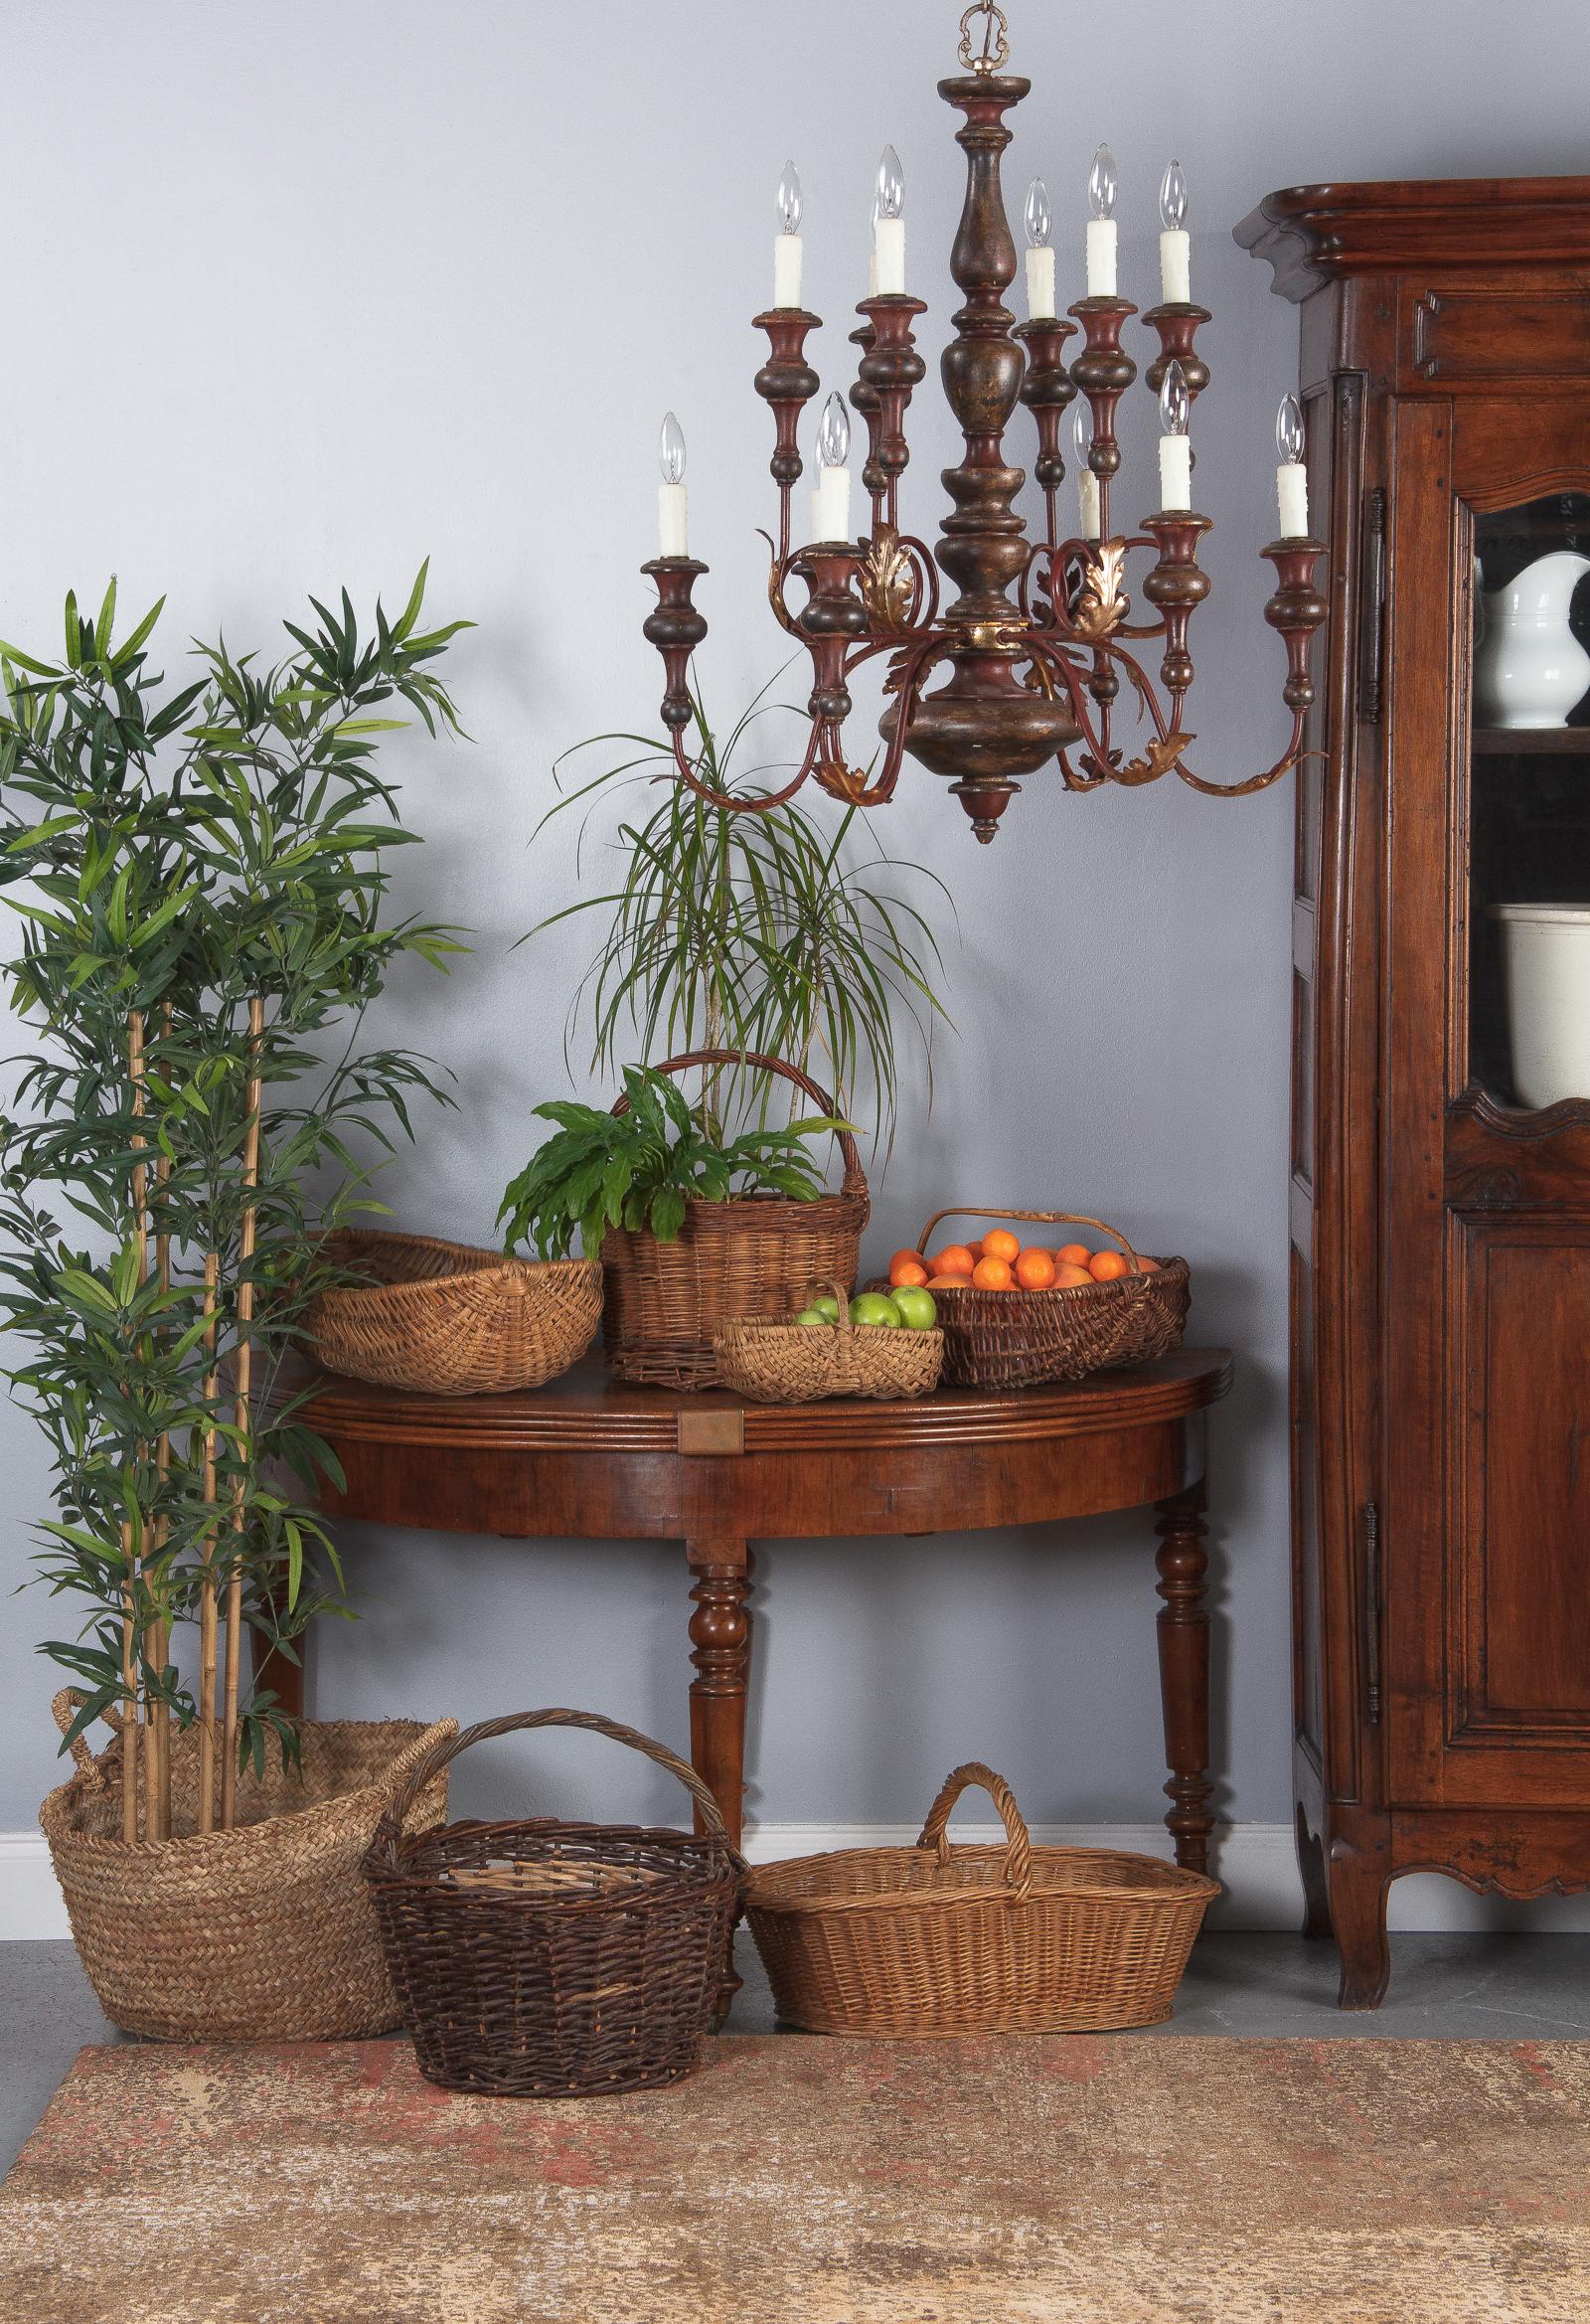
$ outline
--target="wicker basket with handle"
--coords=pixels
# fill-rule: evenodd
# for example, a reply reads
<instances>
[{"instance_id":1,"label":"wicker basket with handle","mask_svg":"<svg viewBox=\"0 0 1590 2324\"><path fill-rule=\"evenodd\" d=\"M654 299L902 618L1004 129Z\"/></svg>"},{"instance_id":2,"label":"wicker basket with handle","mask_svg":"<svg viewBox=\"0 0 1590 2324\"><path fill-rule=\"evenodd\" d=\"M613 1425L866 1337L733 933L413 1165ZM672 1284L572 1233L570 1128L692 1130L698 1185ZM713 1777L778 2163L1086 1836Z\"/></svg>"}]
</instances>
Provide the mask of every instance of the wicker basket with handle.
<instances>
[{"instance_id":1,"label":"wicker basket with handle","mask_svg":"<svg viewBox=\"0 0 1590 2324\"><path fill-rule=\"evenodd\" d=\"M808 1286L835 1295L839 1311L837 1324L822 1329L787 1319L738 1318L719 1328L716 1338L718 1380L723 1387L759 1402L797 1404L829 1398L895 1400L928 1396L939 1380L943 1357L943 1336L940 1330L858 1326L851 1322L847 1292L836 1282Z\"/></svg>"},{"instance_id":2,"label":"wicker basket with handle","mask_svg":"<svg viewBox=\"0 0 1590 2324\"><path fill-rule=\"evenodd\" d=\"M944 1378L957 1386L1010 1388L1080 1379L1100 1369L1147 1360L1166 1353L1182 1342L1191 1298L1189 1262L1180 1257L1158 1258L1146 1269L1124 1235L1104 1221L1086 1215L1034 1210L953 1208L936 1212L925 1224L916 1246L925 1258L935 1229L947 1218L997 1219L1090 1227L1112 1238L1129 1262L1129 1272L1110 1281L1047 1289L985 1290L973 1287L934 1290L945 1341Z\"/></svg>"},{"instance_id":3,"label":"wicker basket with handle","mask_svg":"<svg viewBox=\"0 0 1590 2324\"><path fill-rule=\"evenodd\" d=\"M364 1861L392 1974L424 2075L443 2086L491 2093L565 2097L600 2094L678 2080L698 2064L727 1957L744 1872L709 1787L688 1764L655 1741L596 1714L553 1709L485 1721L435 1745L394 1797ZM465 1748L494 1737L551 1726L588 1730L640 1751L674 1774L693 1796L704 1828L700 1837L668 1830L537 1820L456 1822L433 1832L404 1833L404 1818L425 1785Z\"/></svg>"},{"instance_id":4,"label":"wicker basket with handle","mask_svg":"<svg viewBox=\"0 0 1590 2324\"><path fill-rule=\"evenodd\" d=\"M844 1851L756 1867L746 1894L746 1911L782 2019L811 2031L877 2038L1107 2030L1152 2024L1171 2016L1175 1993L1216 1882L1154 1858L1112 1851L1034 1846L1008 1786L990 1767L974 1761L947 1777L914 1847ZM946 1829L955 1800L973 1782L990 1791L1006 1829L1006 1846L949 1846Z\"/></svg>"},{"instance_id":5,"label":"wicker basket with handle","mask_svg":"<svg viewBox=\"0 0 1590 2324\"><path fill-rule=\"evenodd\" d=\"M832 1280L853 1288L859 1271L861 1238L871 1212L867 1183L854 1137L848 1130L838 1135L844 1168L841 1192L811 1202L761 1195L721 1202L690 1200L679 1239L663 1244L648 1230L610 1229L602 1243L605 1295L604 1333L608 1365L620 1379L686 1390L705 1389L718 1382L715 1338L719 1326L738 1318L783 1315L812 1280ZM713 1048L672 1058L655 1070L666 1073L713 1066L744 1067L781 1076L803 1090L825 1115L834 1115L834 1101L798 1068L770 1056ZM620 1097L612 1111L627 1110L627 1098Z\"/></svg>"},{"instance_id":6,"label":"wicker basket with handle","mask_svg":"<svg viewBox=\"0 0 1590 2324\"><path fill-rule=\"evenodd\" d=\"M326 1240L325 1256L370 1282L328 1289L312 1303L304 1333L328 1371L404 1389L456 1396L497 1393L536 1387L567 1370L592 1344L601 1316L602 1274L597 1260L529 1261L426 1237L376 1230L343 1230Z\"/></svg>"}]
</instances>

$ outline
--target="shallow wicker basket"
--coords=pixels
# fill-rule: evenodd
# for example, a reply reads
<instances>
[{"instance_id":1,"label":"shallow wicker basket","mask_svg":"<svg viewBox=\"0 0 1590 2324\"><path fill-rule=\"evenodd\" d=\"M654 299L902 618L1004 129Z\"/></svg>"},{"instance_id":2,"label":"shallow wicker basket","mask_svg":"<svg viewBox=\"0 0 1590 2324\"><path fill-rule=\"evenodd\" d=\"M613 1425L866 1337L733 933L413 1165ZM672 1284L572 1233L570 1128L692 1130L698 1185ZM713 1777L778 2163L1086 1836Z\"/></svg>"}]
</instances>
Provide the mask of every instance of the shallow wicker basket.
<instances>
[{"instance_id":1,"label":"shallow wicker basket","mask_svg":"<svg viewBox=\"0 0 1590 2324\"><path fill-rule=\"evenodd\" d=\"M710 1789L688 1764L648 1737L593 1714L555 1709L487 1721L436 1744L415 1767L382 1819L365 1864L390 1966L423 2075L441 2086L504 2094L573 2097L673 2082L697 2066L726 1969L744 1871ZM702 1834L555 1821L457 1822L430 1833L404 1833L404 1817L426 1783L470 1744L509 1733L548 1726L586 1729L639 1750L675 1774L691 1793L704 1826Z\"/></svg>"},{"instance_id":2,"label":"shallow wicker basket","mask_svg":"<svg viewBox=\"0 0 1590 2324\"><path fill-rule=\"evenodd\" d=\"M1034 1846L1004 1779L981 1763L968 1763L946 1779L914 1848L854 1849L754 1868L746 1899L746 1913L782 2019L811 2031L877 2038L1108 2030L1152 2024L1169 2018L1186 1961L1217 1883L1160 1860L1112 1851ZM1007 1831L1006 1847L948 1846L947 1824L954 1801L969 1782L990 1790Z\"/></svg>"},{"instance_id":3,"label":"shallow wicker basket","mask_svg":"<svg viewBox=\"0 0 1590 2324\"><path fill-rule=\"evenodd\" d=\"M324 1255L346 1270L373 1278L368 1284L328 1289L314 1301L304 1331L327 1370L380 1384L445 1395L489 1394L536 1387L565 1371L591 1346L601 1317L601 1267L596 1260L527 1261L430 1238L382 1231L346 1230L328 1239Z\"/></svg>"},{"instance_id":4,"label":"shallow wicker basket","mask_svg":"<svg viewBox=\"0 0 1590 2324\"><path fill-rule=\"evenodd\" d=\"M798 1404L829 1398L899 1400L927 1396L937 1384L943 1363L943 1334L940 1330L856 1326L850 1320L848 1295L842 1285L824 1282L807 1288L832 1293L838 1301L839 1321L830 1328L802 1325L789 1319L738 1318L719 1328L715 1341L719 1385L759 1403Z\"/></svg>"},{"instance_id":5,"label":"shallow wicker basket","mask_svg":"<svg viewBox=\"0 0 1590 2324\"><path fill-rule=\"evenodd\" d=\"M958 1387L1011 1388L1081 1379L1100 1369L1150 1360L1182 1344L1192 1294L1188 1261L1174 1256L1155 1259L1152 1269L1141 1269L1138 1254L1119 1230L1086 1215L1042 1211L950 1209L933 1214L922 1231L917 1247L925 1255L935 1229L945 1218L969 1217L1089 1226L1113 1238L1130 1263L1130 1272L1112 1281L1040 1290L984 1290L973 1287L933 1291L945 1340L944 1378Z\"/></svg>"},{"instance_id":6,"label":"shallow wicker basket","mask_svg":"<svg viewBox=\"0 0 1590 2324\"><path fill-rule=\"evenodd\" d=\"M809 1202L762 1196L721 1202L690 1201L678 1240L661 1244L650 1231L610 1230L602 1244L605 1295L604 1336L608 1366L620 1379L690 1391L717 1385L715 1337L720 1325L744 1317L784 1315L807 1283L834 1278L853 1289L859 1269L861 1237L871 1212L867 1186L854 1136L845 1131L839 1139L844 1165L842 1191ZM715 1064L767 1071L793 1081L830 1117L834 1101L800 1070L773 1057L716 1049L671 1058L655 1070L666 1073ZM625 1111L628 1100L620 1097L612 1111Z\"/></svg>"},{"instance_id":7,"label":"shallow wicker basket","mask_svg":"<svg viewBox=\"0 0 1590 2324\"><path fill-rule=\"evenodd\" d=\"M41 1819L80 1959L106 2016L129 2033L172 2041L320 2040L372 2037L398 2025L400 2009L385 1967L376 1916L360 1873L362 1861L394 1789L429 1748L456 1733L456 1724L395 1721L300 1723L301 1773L283 1769L273 1748L261 1777L248 1768L238 1775L235 1828L198 1834L198 1729L172 1737L173 1833L166 1842L121 1839L121 1737L96 1757L80 1736L72 1747L77 1773L44 1801ZM446 1813L446 1778L438 1773L417 1802L417 1820L427 1827ZM52 1707L66 1733L82 1698L64 1689Z\"/></svg>"}]
</instances>

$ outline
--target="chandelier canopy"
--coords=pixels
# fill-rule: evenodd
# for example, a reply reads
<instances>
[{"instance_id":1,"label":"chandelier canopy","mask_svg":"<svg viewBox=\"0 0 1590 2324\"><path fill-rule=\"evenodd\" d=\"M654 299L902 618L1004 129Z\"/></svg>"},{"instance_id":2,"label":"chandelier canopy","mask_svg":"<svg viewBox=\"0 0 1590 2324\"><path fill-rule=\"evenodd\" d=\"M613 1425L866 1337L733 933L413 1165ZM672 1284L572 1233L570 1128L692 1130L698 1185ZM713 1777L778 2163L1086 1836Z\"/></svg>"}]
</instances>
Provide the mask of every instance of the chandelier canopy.
<instances>
[{"instance_id":1,"label":"chandelier canopy","mask_svg":"<svg viewBox=\"0 0 1590 2324\"><path fill-rule=\"evenodd\" d=\"M1160 344L1143 377L1160 404L1160 506L1133 535L1112 529L1111 498L1121 464L1115 416L1139 370L1120 339L1136 307L1116 292L1115 162L1101 146L1090 173L1086 294L1057 317L1048 195L1037 179L1026 198L1028 320L1019 326L1002 301L1018 265L1000 179L1010 112L1032 83L1007 72L1008 26L1001 8L982 0L961 18L960 74L939 82L939 92L960 114L968 183L950 270L965 299L940 362L944 394L966 442L962 461L942 474L950 502L934 552L898 524L907 407L926 373L912 327L927 308L905 290L904 172L889 146L877 175L872 283L851 342L861 350L848 402L868 429L862 481L872 505L868 531L850 538L850 422L844 399L831 393L821 415L809 539L796 542L792 520L801 415L822 385L804 350L820 319L800 304L802 190L792 163L778 182L773 307L755 318L770 347L754 386L773 412L779 518L767 588L775 617L811 654L810 733L799 767L784 788L750 797L716 793L692 765L683 738L692 720L689 660L708 632L693 591L706 567L689 556L683 431L671 413L662 428L661 555L642 569L656 581L659 601L644 626L666 664L665 718L682 781L734 811L767 811L813 777L836 797L868 808L892 798L905 754L949 781L981 842L990 840L1021 781L1053 760L1068 790L1148 783L1170 772L1209 795L1237 796L1274 782L1298 761L1310 702L1309 643L1327 613L1312 577L1324 545L1309 536L1301 413L1286 397L1277 424L1281 536L1262 551L1278 577L1264 616L1285 640L1292 739L1275 764L1241 782L1209 782L1186 764L1191 616L1211 588L1196 554L1211 521L1192 509L1191 415L1210 376L1193 343L1209 312L1191 301L1186 178L1175 161L1160 189L1162 300L1145 315ZM873 770L852 767L843 745L853 672L886 656L881 757ZM1007 462L1004 437L1019 403L1032 412L1038 446L1033 472L1045 502L1043 539L1032 542L1017 503L1027 472ZM1080 532L1064 539L1059 518L1064 414L1072 402ZM1130 758L1112 731L1123 673L1152 733ZM1139 585L1154 618L1132 622L1127 560L1140 551L1155 557ZM1157 691L1134 648L1162 641ZM1068 366L1063 351L1079 325L1082 345ZM958 593L941 604L940 575Z\"/></svg>"}]
</instances>

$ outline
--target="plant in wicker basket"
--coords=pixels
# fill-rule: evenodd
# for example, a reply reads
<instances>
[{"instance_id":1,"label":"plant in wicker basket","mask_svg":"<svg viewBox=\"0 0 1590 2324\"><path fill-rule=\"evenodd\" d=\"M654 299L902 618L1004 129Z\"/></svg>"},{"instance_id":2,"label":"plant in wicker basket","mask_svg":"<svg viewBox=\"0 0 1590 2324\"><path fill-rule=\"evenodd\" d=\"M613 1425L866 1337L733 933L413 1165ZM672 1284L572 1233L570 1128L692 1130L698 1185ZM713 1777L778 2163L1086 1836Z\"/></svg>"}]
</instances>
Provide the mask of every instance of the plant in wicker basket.
<instances>
[{"instance_id":1,"label":"plant in wicker basket","mask_svg":"<svg viewBox=\"0 0 1590 2324\"><path fill-rule=\"evenodd\" d=\"M372 753L404 705L432 732L458 723L431 665L460 624L422 631L423 568L402 614L362 637L346 593L339 614L320 605L275 666L200 644L197 679L165 697L145 653L160 606L117 643L114 583L93 620L67 599L65 658L58 664L0 646L0 871L21 936L7 974L32 1040L13 1118L3 1121L3 1314L32 1350L11 1377L37 1413L54 1453L58 1511L41 1564L52 1591L80 1610L80 1627L43 1647L78 1686L69 1742L104 1713L116 1718L122 1839L162 1842L173 1832L173 1735L196 1728L181 1812L200 1833L234 1824L240 1767L262 1776L270 1732L290 1753L298 1740L267 1691L248 1692L240 1644L250 1627L284 1656L315 1612L342 1606L335 1551L313 1515L274 1479L282 1467L309 1482L332 1458L270 1393L275 1365L325 1275L321 1239L363 1202L369 1171L354 1149L408 1129L411 1097L436 1093L423 1062L398 1049L356 1053L360 1018L400 953L442 964L456 946L443 928L388 916L385 850L407 839ZM198 1668L178 1667L175 1640L193 1635Z\"/></svg>"}]
</instances>

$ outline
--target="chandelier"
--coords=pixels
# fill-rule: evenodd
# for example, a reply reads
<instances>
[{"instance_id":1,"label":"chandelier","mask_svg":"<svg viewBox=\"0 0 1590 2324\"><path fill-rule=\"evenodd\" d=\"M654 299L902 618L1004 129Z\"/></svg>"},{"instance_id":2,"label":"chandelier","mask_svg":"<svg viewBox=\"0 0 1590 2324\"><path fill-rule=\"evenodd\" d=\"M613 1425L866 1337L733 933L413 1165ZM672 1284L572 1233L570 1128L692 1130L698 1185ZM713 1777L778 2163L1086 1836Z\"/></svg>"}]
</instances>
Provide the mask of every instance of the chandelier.
<instances>
[{"instance_id":1,"label":"chandelier","mask_svg":"<svg viewBox=\"0 0 1590 2324\"><path fill-rule=\"evenodd\" d=\"M1211 520L1192 510L1190 416L1209 375L1193 344L1209 312L1190 301L1186 180L1174 161L1161 188L1162 300L1145 315L1160 345L1144 376L1160 407L1160 508L1133 534L1113 530L1111 500L1121 462L1115 417L1139 371L1120 338L1136 307L1116 292L1115 163L1101 146L1089 182L1086 294L1057 317L1047 195L1035 180L1026 202L1028 321L1018 326L1002 301L1018 265L999 175L1009 112L1032 83L1006 72L1008 21L992 0L979 0L961 18L960 75L939 82L939 94L965 118L955 137L967 157L967 189L950 270L965 299L940 362L945 397L966 440L963 459L942 474L950 503L934 553L898 524L907 408L926 371L912 329L926 306L905 291L903 178L892 147L878 166L872 285L851 340L861 351L848 402L867 427L868 531L850 538L850 418L837 392L822 410L809 540L794 539L800 417L821 387L804 349L820 319L801 305L801 193L792 165L779 184L773 307L755 318L770 347L754 386L773 412L779 516L767 590L775 617L811 656L810 732L798 769L782 789L748 796L716 792L692 763L683 738L694 717L688 665L708 630L693 593L707 567L688 554L684 432L671 413L662 427L661 554L645 566L659 597L643 628L665 663L663 711L681 780L717 807L767 812L812 777L837 798L868 808L892 798L905 754L947 780L985 843L1022 781L1054 760L1067 790L1148 783L1170 773L1211 796L1243 795L1275 781L1298 761L1310 702L1309 643L1328 609L1313 581L1323 544L1309 536L1301 413L1288 395L1277 422L1281 536L1261 552L1277 573L1264 618L1285 640L1292 739L1276 763L1243 781L1207 781L1187 764L1190 619L1212 585L1196 559ZM855 670L886 656L880 757L858 769L843 743ZM1015 504L1026 473L1007 462L1003 438L1019 402L1034 415L1044 538L1033 542ZM1075 399L1079 534L1062 539L1059 511L1064 414ZM1114 738L1122 676L1150 733L1134 757ZM1153 618L1133 623L1127 560L1140 551L1155 556L1139 586ZM1136 648L1162 640L1157 690ZM1063 349L1079 324L1082 346L1067 366ZM942 604L939 574L960 593Z\"/></svg>"}]
</instances>

